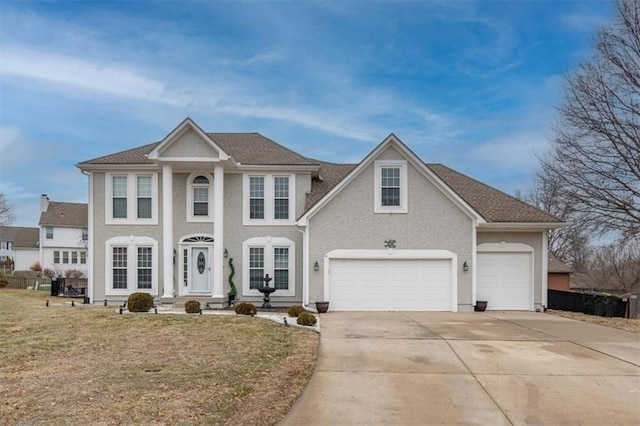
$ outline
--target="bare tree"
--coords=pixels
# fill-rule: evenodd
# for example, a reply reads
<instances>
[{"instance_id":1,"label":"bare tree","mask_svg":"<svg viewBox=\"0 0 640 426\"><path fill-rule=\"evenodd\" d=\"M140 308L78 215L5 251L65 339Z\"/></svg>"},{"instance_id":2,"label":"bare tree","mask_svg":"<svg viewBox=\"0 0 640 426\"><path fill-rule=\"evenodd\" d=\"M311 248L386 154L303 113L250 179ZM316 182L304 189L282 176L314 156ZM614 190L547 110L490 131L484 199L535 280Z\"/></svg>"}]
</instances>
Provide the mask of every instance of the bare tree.
<instances>
[{"instance_id":1,"label":"bare tree","mask_svg":"<svg viewBox=\"0 0 640 426\"><path fill-rule=\"evenodd\" d=\"M626 244L613 244L604 246L597 249L592 263L591 274L594 281L602 288L608 288L617 289L627 292L632 292L636 293L640 291L640 243L636 242L630 242Z\"/></svg>"},{"instance_id":2,"label":"bare tree","mask_svg":"<svg viewBox=\"0 0 640 426\"><path fill-rule=\"evenodd\" d=\"M0 193L0 225L10 225L13 221L14 217L13 212L13 207L6 199L4 193Z\"/></svg>"},{"instance_id":3,"label":"bare tree","mask_svg":"<svg viewBox=\"0 0 640 426\"><path fill-rule=\"evenodd\" d=\"M565 99L559 110L560 118L555 127L555 135L549 155L541 159L545 179L556 182L562 195L591 230L601 234L612 232L626 240L640 238L640 2L636 0L618 0L615 20L611 25L600 30L595 45L595 54L588 60L580 64L567 79L564 93Z\"/></svg>"},{"instance_id":4,"label":"bare tree","mask_svg":"<svg viewBox=\"0 0 640 426\"><path fill-rule=\"evenodd\" d=\"M517 191L515 196L566 222L568 226L550 231L548 235L548 243L549 251L558 259L571 266L574 271L584 271L588 267L592 252L592 248L589 235L582 223L580 215L573 207L567 198L562 196L558 182L547 179L544 174L538 172L531 187L523 193Z\"/></svg>"}]
</instances>

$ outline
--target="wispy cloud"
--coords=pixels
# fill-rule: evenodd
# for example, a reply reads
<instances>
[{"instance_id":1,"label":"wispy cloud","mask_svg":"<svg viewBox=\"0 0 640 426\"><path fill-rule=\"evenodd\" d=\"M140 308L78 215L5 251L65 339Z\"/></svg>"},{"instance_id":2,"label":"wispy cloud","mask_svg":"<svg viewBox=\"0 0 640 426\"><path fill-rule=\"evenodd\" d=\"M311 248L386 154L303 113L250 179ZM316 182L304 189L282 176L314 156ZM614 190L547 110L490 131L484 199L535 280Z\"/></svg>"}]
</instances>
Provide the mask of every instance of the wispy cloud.
<instances>
[{"instance_id":1,"label":"wispy cloud","mask_svg":"<svg viewBox=\"0 0 640 426\"><path fill-rule=\"evenodd\" d=\"M37 80L46 82L50 84L61 84L75 89L99 92L108 95L145 100L181 106L184 102L167 93L165 85L161 82L145 76L128 66L115 63L98 62L72 56L48 53L29 48L18 46L10 46L3 48L0 58L0 75L7 77L13 77Z\"/></svg>"}]
</instances>

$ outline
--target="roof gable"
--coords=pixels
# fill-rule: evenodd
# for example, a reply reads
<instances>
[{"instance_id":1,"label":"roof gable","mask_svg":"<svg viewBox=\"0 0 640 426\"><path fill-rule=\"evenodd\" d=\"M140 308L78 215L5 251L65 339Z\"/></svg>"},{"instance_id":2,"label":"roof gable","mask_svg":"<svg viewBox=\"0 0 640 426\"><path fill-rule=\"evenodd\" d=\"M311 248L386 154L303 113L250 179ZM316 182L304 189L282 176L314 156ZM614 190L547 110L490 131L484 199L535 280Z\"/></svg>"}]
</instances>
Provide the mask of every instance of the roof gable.
<instances>
[{"instance_id":1,"label":"roof gable","mask_svg":"<svg viewBox=\"0 0 640 426\"><path fill-rule=\"evenodd\" d=\"M151 160L177 160L187 158L191 160L196 159L200 161L219 161L228 159L228 154L214 142L212 138L206 133L188 117L172 131L155 147L148 153L147 157Z\"/></svg>"},{"instance_id":2,"label":"roof gable","mask_svg":"<svg viewBox=\"0 0 640 426\"><path fill-rule=\"evenodd\" d=\"M298 219L300 226L306 226L306 221L310 218L325 205L339 192L358 176L370 165L384 153L391 148L396 152L398 156L405 159L441 192L451 201L461 209L468 216L483 222L483 218L476 213L467 203L446 185L398 138L393 133L388 136L368 155L357 165L349 170L343 178L337 181L335 186L331 188L325 188L329 185L316 185L316 189L322 189L324 193L321 197L313 196L307 198L307 211ZM335 173L347 171L349 167L340 168L328 163L323 163L325 170L329 170ZM312 205L308 200L316 200Z\"/></svg>"}]
</instances>

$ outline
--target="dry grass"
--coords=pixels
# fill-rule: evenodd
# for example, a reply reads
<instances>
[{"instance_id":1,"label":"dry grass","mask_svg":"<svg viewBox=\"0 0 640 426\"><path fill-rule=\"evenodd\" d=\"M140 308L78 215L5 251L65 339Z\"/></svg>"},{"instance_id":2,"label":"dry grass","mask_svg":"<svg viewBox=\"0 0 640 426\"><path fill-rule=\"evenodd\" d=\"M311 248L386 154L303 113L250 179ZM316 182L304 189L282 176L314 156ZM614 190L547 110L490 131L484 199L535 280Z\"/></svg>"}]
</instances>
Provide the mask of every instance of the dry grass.
<instances>
[{"instance_id":1,"label":"dry grass","mask_svg":"<svg viewBox=\"0 0 640 426\"><path fill-rule=\"evenodd\" d=\"M69 303L69 299L52 298L43 292L2 289L0 296L0 424L247 424L258 425L275 424L284 416L304 388L314 369L319 341L318 333L291 327L287 328L267 320L241 316L115 315L113 307L87 307L53 306L60 303ZM45 299L51 299L51 307L45 307Z\"/></svg>"},{"instance_id":2,"label":"dry grass","mask_svg":"<svg viewBox=\"0 0 640 426\"><path fill-rule=\"evenodd\" d=\"M582 313L565 311L547 310L546 312L550 314L567 318L598 324L631 332L640 335L640 319L613 318L588 315Z\"/></svg>"}]
</instances>

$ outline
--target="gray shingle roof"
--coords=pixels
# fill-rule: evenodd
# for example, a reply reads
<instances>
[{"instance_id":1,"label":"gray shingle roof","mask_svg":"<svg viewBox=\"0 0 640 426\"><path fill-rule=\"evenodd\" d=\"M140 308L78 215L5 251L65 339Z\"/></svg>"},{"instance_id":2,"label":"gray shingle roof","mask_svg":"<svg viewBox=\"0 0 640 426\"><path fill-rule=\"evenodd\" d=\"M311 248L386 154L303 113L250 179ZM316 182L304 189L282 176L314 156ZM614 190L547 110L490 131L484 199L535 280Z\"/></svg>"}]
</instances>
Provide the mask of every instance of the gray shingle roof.
<instances>
[{"instance_id":1,"label":"gray shingle roof","mask_svg":"<svg viewBox=\"0 0 640 426\"><path fill-rule=\"evenodd\" d=\"M564 263L558 259L549 252L548 259L548 273L572 273L572 269Z\"/></svg>"},{"instance_id":2,"label":"gray shingle roof","mask_svg":"<svg viewBox=\"0 0 640 426\"><path fill-rule=\"evenodd\" d=\"M19 227L10 226L6 226L2 225L1 227L0 225L0 241L13 241L16 233L19 228Z\"/></svg>"},{"instance_id":3,"label":"gray shingle roof","mask_svg":"<svg viewBox=\"0 0 640 426\"><path fill-rule=\"evenodd\" d=\"M562 221L518 199L440 164L426 164L430 169L488 222L534 223L538 222L549 223L562 223Z\"/></svg>"},{"instance_id":4,"label":"gray shingle roof","mask_svg":"<svg viewBox=\"0 0 640 426\"><path fill-rule=\"evenodd\" d=\"M68 227L87 228L88 224L88 205L84 203L49 202L48 209L46 212L41 213L39 224L45 226L55 226Z\"/></svg>"},{"instance_id":5,"label":"gray shingle roof","mask_svg":"<svg viewBox=\"0 0 640 426\"><path fill-rule=\"evenodd\" d=\"M253 165L317 165L317 163L298 154L293 151L258 133L207 133L221 149L231 156L233 160L242 164ZM154 164L146 156L161 143L157 142L151 144L82 162L78 165L106 165L129 164Z\"/></svg>"},{"instance_id":6,"label":"gray shingle roof","mask_svg":"<svg viewBox=\"0 0 640 426\"><path fill-rule=\"evenodd\" d=\"M39 248L39 228L22 227L17 229L13 243L14 248Z\"/></svg>"},{"instance_id":7,"label":"gray shingle roof","mask_svg":"<svg viewBox=\"0 0 640 426\"><path fill-rule=\"evenodd\" d=\"M306 195L305 206L305 211L309 209L314 205L334 187L350 172L358 165L356 164L338 164L332 163L320 162L319 178L314 178L312 181L311 191Z\"/></svg>"}]
</instances>

